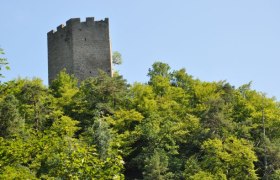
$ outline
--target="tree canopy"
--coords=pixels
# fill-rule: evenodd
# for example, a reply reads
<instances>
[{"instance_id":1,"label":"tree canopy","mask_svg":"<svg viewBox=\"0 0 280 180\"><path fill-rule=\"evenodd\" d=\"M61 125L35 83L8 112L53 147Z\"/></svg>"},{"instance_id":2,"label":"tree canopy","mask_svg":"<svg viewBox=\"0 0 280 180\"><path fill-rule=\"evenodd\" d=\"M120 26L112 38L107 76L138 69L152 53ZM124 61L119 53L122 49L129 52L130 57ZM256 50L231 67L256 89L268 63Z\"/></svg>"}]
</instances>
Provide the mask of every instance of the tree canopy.
<instances>
[{"instance_id":1,"label":"tree canopy","mask_svg":"<svg viewBox=\"0 0 280 180\"><path fill-rule=\"evenodd\" d=\"M0 179L154 179L260 179L280 179L280 104L275 99L266 97L263 93L252 90L249 83L237 88L225 81L213 82L205 82L194 78L184 69L174 70L167 64L156 61L148 71L149 81L145 83L128 84L122 76L115 74L114 78L101 71L98 76L89 78L79 84L76 78L63 70L47 88L40 79L17 79L0 84Z\"/></svg>"}]
</instances>

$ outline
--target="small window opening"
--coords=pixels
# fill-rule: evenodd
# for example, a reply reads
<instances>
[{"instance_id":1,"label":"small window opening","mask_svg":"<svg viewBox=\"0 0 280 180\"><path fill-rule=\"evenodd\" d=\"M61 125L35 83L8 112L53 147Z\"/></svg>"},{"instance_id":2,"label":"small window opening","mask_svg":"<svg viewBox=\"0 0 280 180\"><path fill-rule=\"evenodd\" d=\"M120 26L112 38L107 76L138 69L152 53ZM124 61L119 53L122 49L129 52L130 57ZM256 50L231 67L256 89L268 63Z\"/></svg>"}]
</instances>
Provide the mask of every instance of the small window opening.
<instances>
[{"instance_id":1,"label":"small window opening","mask_svg":"<svg viewBox=\"0 0 280 180\"><path fill-rule=\"evenodd\" d=\"M86 38L83 39L86 41Z\"/></svg>"}]
</instances>

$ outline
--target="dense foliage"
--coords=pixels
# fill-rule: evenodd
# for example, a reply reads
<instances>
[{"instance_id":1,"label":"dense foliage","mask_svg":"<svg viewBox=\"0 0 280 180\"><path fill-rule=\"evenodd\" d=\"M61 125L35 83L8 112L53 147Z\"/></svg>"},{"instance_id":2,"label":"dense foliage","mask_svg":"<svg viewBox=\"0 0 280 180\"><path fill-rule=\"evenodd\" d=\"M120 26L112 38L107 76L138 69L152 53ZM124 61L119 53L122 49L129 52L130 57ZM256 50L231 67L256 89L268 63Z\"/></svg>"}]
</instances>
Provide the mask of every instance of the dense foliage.
<instances>
[{"instance_id":1,"label":"dense foliage","mask_svg":"<svg viewBox=\"0 0 280 180\"><path fill-rule=\"evenodd\" d=\"M183 69L172 71L166 63L156 62L148 72L150 79L148 83L136 83L130 85L120 76L109 77L106 73L100 72L98 77L90 78L79 84L75 78L62 71L49 87L43 86L41 79L18 79L0 84L0 179L152 179L198 179L280 179L280 109L279 102L251 89L250 83L237 88L224 81L218 82L204 82L193 78Z\"/></svg>"}]
</instances>

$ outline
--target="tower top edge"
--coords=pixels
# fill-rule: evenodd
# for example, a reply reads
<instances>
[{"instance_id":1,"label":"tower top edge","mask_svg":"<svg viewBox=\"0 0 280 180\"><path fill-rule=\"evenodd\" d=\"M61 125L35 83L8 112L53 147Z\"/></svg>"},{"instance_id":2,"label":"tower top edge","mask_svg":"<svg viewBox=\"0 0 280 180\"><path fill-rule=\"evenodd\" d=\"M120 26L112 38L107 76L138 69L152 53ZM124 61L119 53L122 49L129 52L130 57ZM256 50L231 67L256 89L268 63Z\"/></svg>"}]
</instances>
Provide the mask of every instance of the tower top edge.
<instances>
[{"instance_id":1,"label":"tower top edge","mask_svg":"<svg viewBox=\"0 0 280 180\"><path fill-rule=\"evenodd\" d=\"M80 18L70 18L70 19L66 21L66 25L62 24L57 27L56 30L52 30L47 33L48 37L49 36L56 33L57 32L63 30L65 28L74 26L80 24L85 23L90 26L90 25L94 25L96 23L109 24L109 18L104 18L104 20L95 21L95 18L93 17L86 17L86 19L87 20L83 21L82 22Z\"/></svg>"}]
</instances>

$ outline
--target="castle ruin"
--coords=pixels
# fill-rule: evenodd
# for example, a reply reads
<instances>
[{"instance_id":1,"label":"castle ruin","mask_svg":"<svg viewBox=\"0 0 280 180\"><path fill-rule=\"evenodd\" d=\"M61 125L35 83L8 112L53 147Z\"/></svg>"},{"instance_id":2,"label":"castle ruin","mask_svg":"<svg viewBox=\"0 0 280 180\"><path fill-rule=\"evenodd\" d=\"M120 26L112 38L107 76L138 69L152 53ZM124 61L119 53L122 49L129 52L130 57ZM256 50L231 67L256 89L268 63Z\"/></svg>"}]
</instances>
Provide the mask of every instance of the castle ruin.
<instances>
[{"instance_id":1,"label":"castle ruin","mask_svg":"<svg viewBox=\"0 0 280 180\"><path fill-rule=\"evenodd\" d=\"M78 78L79 82L91 76L96 76L98 73L98 69L102 70L106 72L112 77L112 59L111 46L109 34L109 21L107 17L105 20L95 21L93 17L88 17L85 22L81 22L79 18L74 18L70 19L66 22L66 26L62 25L58 26L56 31L51 31L47 33L48 39L48 71L49 85L53 79L54 80L59 72L65 68L67 73L76 75L74 76Z\"/></svg>"}]
</instances>

